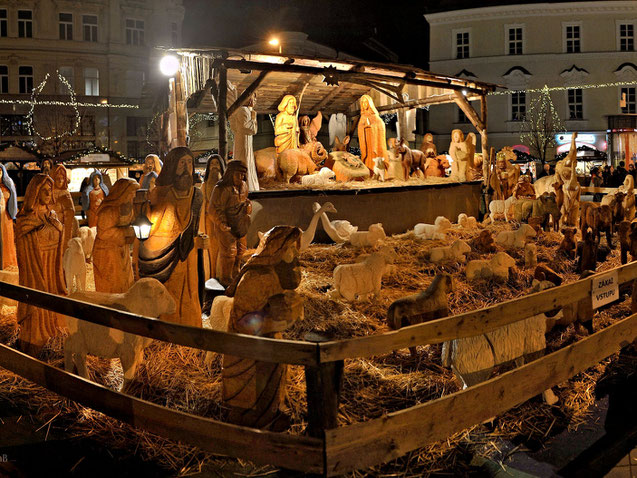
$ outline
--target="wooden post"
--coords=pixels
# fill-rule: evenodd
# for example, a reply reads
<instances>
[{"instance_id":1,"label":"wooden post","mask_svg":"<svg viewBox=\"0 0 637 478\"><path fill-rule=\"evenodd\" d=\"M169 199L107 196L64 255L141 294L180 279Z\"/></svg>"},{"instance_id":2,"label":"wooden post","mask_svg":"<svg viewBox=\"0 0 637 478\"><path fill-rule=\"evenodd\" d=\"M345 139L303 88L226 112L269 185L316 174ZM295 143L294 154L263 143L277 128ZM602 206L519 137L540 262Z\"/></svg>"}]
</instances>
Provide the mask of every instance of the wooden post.
<instances>
[{"instance_id":1,"label":"wooden post","mask_svg":"<svg viewBox=\"0 0 637 478\"><path fill-rule=\"evenodd\" d=\"M217 102L218 116L219 154L223 159L227 161L227 129L226 125L227 115L227 107L226 103L227 99L227 69L222 65L219 70L219 78L217 88L218 95Z\"/></svg>"},{"instance_id":2,"label":"wooden post","mask_svg":"<svg viewBox=\"0 0 637 478\"><path fill-rule=\"evenodd\" d=\"M312 437L323 438L325 430L336 428L343 371L344 361L340 360L332 362L322 363L317 366L306 365L305 369L308 417L307 434ZM304 339L317 344L330 340L325 336L315 332L311 332L305 335Z\"/></svg>"},{"instance_id":3,"label":"wooden post","mask_svg":"<svg viewBox=\"0 0 637 478\"><path fill-rule=\"evenodd\" d=\"M481 122L482 121L483 128L480 132L481 138L481 150L483 158L483 172L484 184L487 185L489 184L489 169L488 160L490 152L488 147L487 124L487 99L485 95L481 95L480 98Z\"/></svg>"},{"instance_id":4,"label":"wooden post","mask_svg":"<svg viewBox=\"0 0 637 478\"><path fill-rule=\"evenodd\" d=\"M188 146L187 142L188 130L188 124L185 93L183 79L181 72L178 71L175 77L175 103L176 125L177 141L176 146Z\"/></svg>"}]
</instances>

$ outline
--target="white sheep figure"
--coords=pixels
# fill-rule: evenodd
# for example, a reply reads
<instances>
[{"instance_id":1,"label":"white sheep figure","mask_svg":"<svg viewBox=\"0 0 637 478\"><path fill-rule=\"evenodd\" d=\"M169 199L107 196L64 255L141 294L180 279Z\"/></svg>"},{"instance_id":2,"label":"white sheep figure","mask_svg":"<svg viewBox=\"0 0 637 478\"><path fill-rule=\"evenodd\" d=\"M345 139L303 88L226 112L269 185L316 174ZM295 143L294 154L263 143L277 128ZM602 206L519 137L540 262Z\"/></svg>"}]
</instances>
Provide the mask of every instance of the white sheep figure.
<instances>
[{"instance_id":1,"label":"white sheep figure","mask_svg":"<svg viewBox=\"0 0 637 478\"><path fill-rule=\"evenodd\" d=\"M459 214L457 222L459 226L465 229L473 229L477 228L477 221L475 217L471 216L466 216L468 215L464 213L460 213L462 214Z\"/></svg>"},{"instance_id":2,"label":"white sheep figure","mask_svg":"<svg viewBox=\"0 0 637 478\"><path fill-rule=\"evenodd\" d=\"M493 278L504 281L508 280L510 268L515 266L515 260L510 256L504 252L497 252L490 260L475 260L469 261L466 267L466 276L467 280L487 279Z\"/></svg>"},{"instance_id":3,"label":"white sheep figure","mask_svg":"<svg viewBox=\"0 0 637 478\"><path fill-rule=\"evenodd\" d=\"M396 258L396 253L389 247L383 247L377 252L372 253L361 262L353 264L338 265L333 272L333 285L335 289L333 295L336 298L343 298L348 301L365 300L378 295L381 289L381 283L382 277L386 270L388 264L391 264Z\"/></svg>"},{"instance_id":4,"label":"white sheep figure","mask_svg":"<svg viewBox=\"0 0 637 478\"><path fill-rule=\"evenodd\" d=\"M82 226L79 230L80 237L83 249L85 256L87 262L91 262L92 258L93 247L96 235L97 228L95 227L90 228L86 226Z\"/></svg>"},{"instance_id":5,"label":"white sheep figure","mask_svg":"<svg viewBox=\"0 0 637 478\"><path fill-rule=\"evenodd\" d=\"M82 247L82 243L80 237L74 237L69 240L68 246L63 256L63 267L67 288L70 293L74 291L84 291L86 288L86 258ZM75 280L75 288L74 285L74 278Z\"/></svg>"},{"instance_id":6,"label":"white sheep figure","mask_svg":"<svg viewBox=\"0 0 637 478\"><path fill-rule=\"evenodd\" d=\"M15 285L19 285L19 271L0 270L0 281ZM17 301L6 297L0 296L0 306L5 305L13 307L17 306Z\"/></svg>"},{"instance_id":7,"label":"white sheep figure","mask_svg":"<svg viewBox=\"0 0 637 478\"><path fill-rule=\"evenodd\" d=\"M329 168L323 167L317 173L308 175L301 176L301 184L305 186L322 186L326 185L335 177L335 173Z\"/></svg>"},{"instance_id":8,"label":"white sheep figure","mask_svg":"<svg viewBox=\"0 0 637 478\"><path fill-rule=\"evenodd\" d=\"M451 246L434 247L430 251L429 261L436 263L440 263L446 261L455 261L464 263L466 260L465 254L471 252L471 248L464 240L458 239L453 242Z\"/></svg>"},{"instance_id":9,"label":"white sheep figure","mask_svg":"<svg viewBox=\"0 0 637 478\"><path fill-rule=\"evenodd\" d=\"M528 268L535 268L537 265L537 245L530 243L525 245L524 249L525 267Z\"/></svg>"},{"instance_id":10,"label":"white sheep figure","mask_svg":"<svg viewBox=\"0 0 637 478\"><path fill-rule=\"evenodd\" d=\"M124 372L124 381L123 388L127 387L134 377L136 369L143 359L143 349L151 343L152 339L70 317L66 317L69 334L64 343L65 357L65 370L72 372L76 367L80 376L87 378L86 355L90 354L105 358L119 358ZM125 293L120 294L96 292L75 292L68 297L83 301L154 318L164 314L173 314L176 309L175 301L166 288L157 279L143 278L138 281Z\"/></svg>"},{"instance_id":11,"label":"white sheep figure","mask_svg":"<svg viewBox=\"0 0 637 478\"><path fill-rule=\"evenodd\" d=\"M502 231L498 233L495 239L495 242L506 248L524 248L527 241L531 238L536 236L536 231L529 224L521 224L520 228L514 231Z\"/></svg>"},{"instance_id":12,"label":"white sheep figure","mask_svg":"<svg viewBox=\"0 0 637 478\"><path fill-rule=\"evenodd\" d=\"M231 310L234 302L234 298L223 295L215 297L212 303L209 318L209 323L204 325L208 328L219 331L227 332L229 326ZM205 364L209 365L212 361L215 355L215 352L207 351L204 361Z\"/></svg>"},{"instance_id":13,"label":"white sheep figure","mask_svg":"<svg viewBox=\"0 0 637 478\"><path fill-rule=\"evenodd\" d=\"M453 224L444 216L438 216L435 220L433 225L429 224L419 223L414 226L414 235L420 239L441 240L446 239L445 231L449 230Z\"/></svg>"},{"instance_id":14,"label":"white sheep figure","mask_svg":"<svg viewBox=\"0 0 637 478\"><path fill-rule=\"evenodd\" d=\"M370 226L368 231L355 231L350 234L349 241L354 247L375 247L378 243L386 238L386 234L381 223L380 223L370 225Z\"/></svg>"},{"instance_id":15,"label":"white sheep figure","mask_svg":"<svg viewBox=\"0 0 637 478\"><path fill-rule=\"evenodd\" d=\"M495 214L503 214L507 223L509 221L508 214L516 200L515 196L511 196L505 200L494 200L489 203L489 216L492 223L495 223Z\"/></svg>"},{"instance_id":16,"label":"white sheep figure","mask_svg":"<svg viewBox=\"0 0 637 478\"><path fill-rule=\"evenodd\" d=\"M372 159L374 163L373 172L373 178L383 182L385 181L385 163L383 157L376 157Z\"/></svg>"}]
</instances>

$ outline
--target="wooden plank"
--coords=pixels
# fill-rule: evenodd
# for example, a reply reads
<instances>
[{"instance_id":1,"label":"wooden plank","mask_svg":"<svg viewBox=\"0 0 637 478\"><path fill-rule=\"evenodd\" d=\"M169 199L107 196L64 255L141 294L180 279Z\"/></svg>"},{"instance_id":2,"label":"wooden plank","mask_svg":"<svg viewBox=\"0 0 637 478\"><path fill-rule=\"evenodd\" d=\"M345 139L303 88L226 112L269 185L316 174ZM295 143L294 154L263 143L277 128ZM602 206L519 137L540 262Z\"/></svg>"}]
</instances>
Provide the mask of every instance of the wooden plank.
<instances>
[{"instance_id":1,"label":"wooden plank","mask_svg":"<svg viewBox=\"0 0 637 478\"><path fill-rule=\"evenodd\" d=\"M270 362L306 365L317 365L316 345L309 342L271 339L240 334L235 334L170 323L64 297L0 281L0 295L94 323L155 339L190 347Z\"/></svg>"},{"instance_id":2,"label":"wooden plank","mask_svg":"<svg viewBox=\"0 0 637 478\"><path fill-rule=\"evenodd\" d=\"M156 404L119 393L49 365L4 345L0 343L0 366L52 391L133 426L170 439L193 445L211 452L307 472L321 472L323 467L323 444L321 440L282 433L276 433L238 426L170 409Z\"/></svg>"},{"instance_id":3,"label":"wooden plank","mask_svg":"<svg viewBox=\"0 0 637 478\"><path fill-rule=\"evenodd\" d=\"M226 122L228 118L226 113L227 109L227 69L222 67L219 71L217 90L218 94L217 101L218 125L218 152L225 162L228 160L227 155L227 126Z\"/></svg>"},{"instance_id":4,"label":"wooden plank","mask_svg":"<svg viewBox=\"0 0 637 478\"><path fill-rule=\"evenodd\" d=\"M234 112L241 106L246 102L246 101L258 87L268 74L268 71L262 71L254 81L254 82L250 84L227 110L227 118L231 117Z\"/></svg>"},{"instance_id":5,"label":"wooden plank","mask_svg":"<svg viewBox=\"0 0 637 478\"><path fill-rule=\"evenodd\" d=\"M480 384L439 399L366 422L326 431L327 475L337 475L391 460L415 449L443 439L466 428L512 408L547 389L596 364L637 338L637 313L572 345Z\"/></svg>"},{"instance_id":6,"label":"wooden plank","mask_svg":"<svg viewBox=\"0 0 637 478\"><path fill-rule=\"evenodd\" d=\"M592 194L596 193L609 194L613 194L617 192L617 188L589 187L582 187L580 188L582 193Z\"/></svg>"},{"instance_id":7,"label":"wooden plank","mask_svg":"<svg viewBox=\"0 0 637 478\"><path fill-rule=\"evenodd\" d=\"M586 279L522 297L486 308L407 327L380 335L355 338L347 340L326 342L319 344L321 362L341 360L349 358L367 357L384 354L400 349L418 345L439 343L457 338L474 336L540 313L549 311L590 296L592 276ZM637 278L637 261L618 267L620 284ZM609 273L608 271L596 275Z\"/></svg>"},{"instance_id":8,"label":"wooden plank","mask_svg":"<svg viewBox=\"0 0 637 478\"><path fill-rule=\"evenodd\" d=\"M478 114L470 103L460 91L453 91L455 102L471 122L478 132L481 133L485 130L485 125L479 117Z\"/></svg>"}]
</instances>

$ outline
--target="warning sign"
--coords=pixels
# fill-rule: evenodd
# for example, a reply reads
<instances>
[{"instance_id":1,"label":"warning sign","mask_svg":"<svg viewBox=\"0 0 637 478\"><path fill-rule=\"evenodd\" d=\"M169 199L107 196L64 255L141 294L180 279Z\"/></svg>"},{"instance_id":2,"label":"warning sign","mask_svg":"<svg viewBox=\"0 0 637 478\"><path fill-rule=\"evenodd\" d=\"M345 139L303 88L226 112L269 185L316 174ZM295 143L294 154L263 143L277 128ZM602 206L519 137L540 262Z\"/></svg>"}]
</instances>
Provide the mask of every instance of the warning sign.
<instances>
[{"instance_id":1,"label":"warning sign","mask_svg":"<svg viewBox=\"0 0 637 478\"><path fill-rule=\"evenodd\" d=\"M595 309L619 299L619 295L618 272L616 271L593 278L592 283L592 307Z\"/></svg>"}]
</instances>

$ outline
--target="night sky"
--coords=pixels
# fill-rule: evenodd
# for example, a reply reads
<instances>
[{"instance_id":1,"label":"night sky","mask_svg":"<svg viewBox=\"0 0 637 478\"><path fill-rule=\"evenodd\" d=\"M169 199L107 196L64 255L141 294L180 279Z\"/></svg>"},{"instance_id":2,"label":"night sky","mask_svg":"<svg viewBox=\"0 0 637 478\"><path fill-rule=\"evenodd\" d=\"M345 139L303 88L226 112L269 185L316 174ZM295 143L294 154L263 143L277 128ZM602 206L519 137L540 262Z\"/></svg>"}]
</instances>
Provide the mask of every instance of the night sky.
<instances>
[{"instance_id":1,"label":"night sky","mask_svg":"<svg viewBox=\"0 0 637 478\"><path fill-rule=\"evenodd\" d=\"M428 61L428 25L422 15L438 11L513 3L495 0L478 2L463 0L390 0L381 2L365 0L184 0L186 11L183 36L185 46L222 46L235 48L264 41L275 31L305 31L311 40L371 61L387 61L413 65L426 68ZM384 55L365 44L379 42L392 52ZM540 0L518 3L540 3Z\"/></svg>"}]
</instances>

